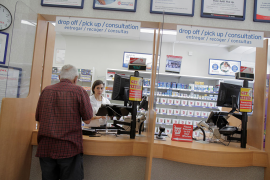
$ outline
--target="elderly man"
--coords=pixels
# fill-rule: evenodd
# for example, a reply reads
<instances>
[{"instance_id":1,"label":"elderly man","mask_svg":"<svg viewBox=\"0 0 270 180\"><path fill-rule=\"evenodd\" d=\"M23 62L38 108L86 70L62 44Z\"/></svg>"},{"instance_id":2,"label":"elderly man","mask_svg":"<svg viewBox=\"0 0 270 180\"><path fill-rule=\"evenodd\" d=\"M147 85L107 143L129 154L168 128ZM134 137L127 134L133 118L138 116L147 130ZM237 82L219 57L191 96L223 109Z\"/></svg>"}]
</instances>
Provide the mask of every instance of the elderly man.
<instances>
[{"instance_id":1,"label":"elderly man","mask_svg":"<svg viewBox=\"0 0 270 180\"><path fill-rule=\"evenodd\" d=\"M36 111L36 119L39 123L38 140L38 147L36 157L40 157L40 162L42 173L42 180L57 180L61 179L70 180L81 180L84 176L83 169L82 152L83 154L82 140L81 119L87 124L89 124L93 114L88 94L83 88L77 85L78 73L77 69L71 65L63 66L59 76L60 82L54 85L48 86L41 92Z\"/></svg>"}]
</instances>

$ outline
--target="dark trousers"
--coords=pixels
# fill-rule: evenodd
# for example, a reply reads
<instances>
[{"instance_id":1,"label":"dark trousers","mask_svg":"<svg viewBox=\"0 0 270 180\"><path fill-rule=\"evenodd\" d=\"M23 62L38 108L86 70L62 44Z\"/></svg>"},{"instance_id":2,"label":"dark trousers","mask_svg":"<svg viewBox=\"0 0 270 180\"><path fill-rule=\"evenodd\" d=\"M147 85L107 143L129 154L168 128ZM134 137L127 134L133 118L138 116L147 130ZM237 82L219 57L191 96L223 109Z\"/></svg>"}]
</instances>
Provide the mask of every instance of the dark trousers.
<instances>
[{"instance_id":1,"label":"dark trousers","mask_svg":"<svg viewBox=\"0 0 270 180\"><path fill-rule=\"evenodd\" d=\"M65 180L81 180L84 178L83 163L83 159L82 154L79 154L69 158L59 159L53 159L48 157L44 158L39 158L40 160L40 164L42 172L42 180L60 180L58 179Z\"/></svg>"}]
</instances>

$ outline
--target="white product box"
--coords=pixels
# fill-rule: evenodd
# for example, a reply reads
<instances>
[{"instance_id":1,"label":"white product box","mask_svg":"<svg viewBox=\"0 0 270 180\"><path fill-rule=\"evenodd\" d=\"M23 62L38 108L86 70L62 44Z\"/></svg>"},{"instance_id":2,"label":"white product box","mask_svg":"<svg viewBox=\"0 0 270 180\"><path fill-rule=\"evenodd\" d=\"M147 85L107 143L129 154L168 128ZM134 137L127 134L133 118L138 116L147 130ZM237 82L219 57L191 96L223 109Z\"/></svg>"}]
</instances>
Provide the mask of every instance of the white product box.
<instances>
[{"instance_id":1,"label":"white product box","mask_svg":"<svg viewBox=\"0 0 270 180\"><path fill-rule=\"evenodd\" d=\"M194 114L194 116L201 116L201 111L195 111Z\"/></svg>"},{"instance_id":2,"label":"white product box","mask_svg":"<svg viewBox=\"0 0 270 180\"><path fill-rule=\"evenodd\" d=\"M208 117L208 112L204 111L202 111L201 114L202 117Z\"/></svg>"},{"instance_id":3,"label":"white product box","mask_svg":"<svg viewBox=\"0 0 270 180\"><path fill-rule=\"evenodd\" d=\"M169 109L168 107L167 112L167 114L172 115L170 114L174 114L174 109Z\"/></svg>"},{"instance_id":4,"label":"white product box","mask_svg":"<svg viewBox=\"0 0 270 180\"><path fill-rule=\"evenodd\" d=\"M179 115L181 112L181 110L179 109L174 109L174 114L175 114Z\"/></svg>"},{"instance_id":5,"label":"white product box","mask_svg":"<svg viewBox=\"0 0 270 180\"><path fill-rule=\"evenodd\" d=\"M186 124L188 125L192 125L193 123L193 121L191 120L186 120Z\"/></svg>"},{"instance_id":6,"label":"white product box","mask_svg":"<svg viewBox=\"0 0 270 180\"><path fill-rule=\"evenodd\" d=\"M194 110L188 110L188 116L194 116Z\"/></svg>"},{"instance_id":7,"label":"white product box","mask_svg":"<svg viewBox=\"0 0 270 180\"><path fill-rule=\"evenodd\" d=\"M165 123L165 119L163 118L159 118L159 123Z\"/></svg>"},{"instance_id":8,"label":"white product box","mask_svg":"<svg viewBox=\"0 0 270 180\"><path fill-rule=\"evenodd\" d=\"M167 108L160 108L160 113L163 113L161 114L165 113L166 115L167 111Z\"/></svg>"},{"instance_id":9,"label":"white product box","mask_svg":"<svg viewBox=\"0 0 270 180\"><path fill-rule=\"evenodd\" d=\"M181 102L181 106L182 105L186 106L188 103L188 101L186 100L182 100Z\"/></svg>"},{"instance_id":10,"label":"white product box","mask_svg":"<svg viewBox=\"0 0 270 180\"><path fill-rule=\"evenodd\" d=\"M171 119L169 118L165 118L165 123L167 124L171 124Z\"/></svg>"},{"instance_id":11,"label":"white product box","mask_svg":"<svg viewBox=\"0 0 270 180\"><path fill-rule=\"evenodd\" d=\"M160 112L160 108L156 107L156 113L159 113Z\"/></svg>"},{"instance_id":12,"label":"white product box","mask_svg":"<svg viewBox=\"0 0 270 180\"><path fill-rule=\"evenodd\" d=\"M186 124L186 120L179 120L179 124Z\"/></svg>"},{"instance_id":13,"label":"white product box","mask_svg":"<svg viewBox=\"0 0 270 180\"><path fill-rule=\"evenodd\" d=\"M204 101L202 101L202 106L204 107L208 107L208 102Z\"/></svg>"},{"instance_id":14,"label":"white product box","mask_svg":"<svg viewBox=\"0 0 270 180\"><path fill-rule=\"evenodd\" d=\"M179 120L177 119L172 119L172 124L179 124Z\"/></svg>"},{"instance_id":15,"label":"white product box","mask_svg":"<svg viewBox=\"0 0 270 180\"><path fill-rule=\"evenodd\" d=\"M187 115L187 110L183 110L182 108L181 113L181 115Z\"/></svg>"},{"instance_id":16,"label":"white product box","mask_svg":"<svg viewBox=\"0 0 270 180\"><path fill-rule=\"evenodd\" d=\"M111 99L111 97L112 93L106 93L106 98Z\"/></svg>"},{"instance_id":17,"label":"white product box","mask_svg":"<svg viewBox=\"0 0 270 180\"><path fill-rule=\"evenodd\" d=\"M197 126L197 124L201 121L193 121L193 125L196 126Z\"/></svg>"},{"instance_id":18,"label":"white product box","mask_svg":"<svg viewBox=\"0 0 270 180\"><path fill-rule=\"evenodd\" d=\"M166 134L171 134L172 128L166 128L165 131Z\"/></svg>"},{"instance_id":19,"label":"white product box","mask_svg":"<svg viewBox=\"0 0 270 180\"><path fill-rule=\"evenodd\" d=\"M202 102L201 104L201 101L195 101L195 106L201 106Z\"/></svg>"},{"instance_id":20,"label":"white product box","mask_svg":"<svg viewBox=\"0 0 270 180\"><path fill-rule=\"evenodd\" d=\"M170 104L174 104L174 99L167 99L167 103Z\"/></svg>"},{"instance_id":21,"label":"white product box","mask_svg":"<svg viewBox=\"0 0 270 180\"><path fill-rule=\"evenodd\" d=\"M174 99L174 104L179 105L181 104L181 100L179 99Z\"/></svg>"},{"instance_id":22,"label":"white product box","mask_svg":"<svg viewBox=\"0 0 270 180\"><path fill-rule=\"evenodd\" d=\"M155 132L158 132L158 127L155 127Z\"/></svg>"},{"instance_id":23,"label":"white product box","mask_svg":"<svg viewBox=\"0 0 270 180\"><path fill-rule=\"evenodd\" d=\"M156 99L156 103L159 103L160 102L160 98L158 96Z\"/></svg>"},{"instance_id":24,"label":"white product box","mask_svg":"<svg viewBox=\"0 0 270 180\"><path fill-rule=\"evenodd\" d=\"M160 122L159 121L157 117L156 119L156 123Z\"/></svg>"},{"instance_id":25,"label":"white product box","mask_svg":"<svg viewBox=\"0 0 270 180\"><path fill-rule=\"evenodd\" d=\"M213 102L209 102L208 105L208 107L213 107L211 108L215 107L215 103Z\"/></svg>"},{"instance_id":26,"label":"white product box","mask_svg":"<svg viewBox=\"0 0 270 180\"><path fill-rule=\"evenodd\" d=\"M160 103L164 104L167 103L167 98L160 98Z\"/></svg>"},{"instance_id":27,"label":"white product box","mask_svg":"<svg viewBox=\"0 0 270 180\"><path fill-rule=\"evenodd\" d=\"M199 131L194 131L193 134L194 137L199 137L200 135Z\"/></svg>"},{"instance_id":28,"label":"white product box","mask_svg":"<svg viewBox=\"0 0 270 180\"><path fill-rule=\"evenodd\" d=\"M189 106L194 106L195 105L195 101L193 101L189 100L188 103Z\"/></svg>"}]
</instances>

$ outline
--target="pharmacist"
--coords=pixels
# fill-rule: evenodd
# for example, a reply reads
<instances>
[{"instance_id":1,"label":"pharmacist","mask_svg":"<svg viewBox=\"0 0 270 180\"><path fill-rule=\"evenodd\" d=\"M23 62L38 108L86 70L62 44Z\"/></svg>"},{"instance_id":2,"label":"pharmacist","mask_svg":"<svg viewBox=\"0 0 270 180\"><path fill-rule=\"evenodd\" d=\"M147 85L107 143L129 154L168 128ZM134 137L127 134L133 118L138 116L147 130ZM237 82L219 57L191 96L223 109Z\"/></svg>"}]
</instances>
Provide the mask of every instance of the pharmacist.
<instances>
[{"instance_id":1,"label":"pharmacist","mask_svg":"<svg viewBox=\"0 0 270 180\"><path fill-rule=\"evenodd\" d=\"M102 94L104 90L104 85L103 81L99 80L97 80L93 83L92 88L92 92L94 94L90 96L90 100L92 107L93 111L93 115L94 115L92 119L91 120L90 124L86 124L83 126L90 127L95 127L104 126L106 123L106 117L104 116L96 116L96 114L101 106L101 104L110 104L110 101L106 98L102 96Z\"/></svg>"}]
</instances>

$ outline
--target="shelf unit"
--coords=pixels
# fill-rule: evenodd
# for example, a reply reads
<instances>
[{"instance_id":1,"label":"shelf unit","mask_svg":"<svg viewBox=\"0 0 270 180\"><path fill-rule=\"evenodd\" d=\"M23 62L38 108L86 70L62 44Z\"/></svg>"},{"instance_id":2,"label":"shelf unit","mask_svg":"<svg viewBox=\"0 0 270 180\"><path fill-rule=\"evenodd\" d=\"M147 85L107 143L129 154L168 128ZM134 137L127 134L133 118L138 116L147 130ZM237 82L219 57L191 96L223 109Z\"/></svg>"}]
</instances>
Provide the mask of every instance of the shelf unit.
<instances>
[{"instance_id":1,"label":"shelf unit","mask_svg":"<svg viewBox=\"0 0 270 180\"><path fill-rule=\"evenodd\" d=\"M87 68L78 68L78 72L79 76L78 78L77 85L82 86L87 92L90 97L92 84L94 81L95 68L93 66L91 69L86 69L92 71L91 72L90 75L86 75L90 78L90 80L88 79L82 79L83 75L84 77L86 76L81 74L81 69L85 69ZM52 72L51 83L52 85L57 83L60 82L58 78L58 76L62 67L58 67L60 66L56 67L53 67Z\"/></svg>"},{"instance_id":2,"label":"shelf unit","mask_svg":"<svg viewBox=\"0 0 270 180\"><path fill-rule=\"evenodd\" d=\"M219 78L204 77L194 76L189 76L176 74L166 73L160 73L157 77L159 81L164 82L173 82L187 84L193 83L196 81L204 82L205 85L209 85L214 86L226 80ZM184 100L202 101L211 102L216 102L215 97L209 98L209 95L213 95L213 96L218 94L218 92L211 91L205 91L186 89L168 88L160 87L156 87L156 92L170 90L174 91L189 94L187 93L192 93L201 95L206 94L208 95L208 99L204 98L206 96L202 96L203 98L184 96L163 95L159 94L155 96L162 98L168 98ZM187 115L175 114L166 114L158 112L157 113L156 128L161 124L165 126L165 128L172 128L173 123L159 123L159 118L167 118L183 120L189 121L193 121L193 126L197 122L201 120L206 120L207 116L196 116L192 115L192 116ZM196 111L203 111L209 113L212 111L218 111L221 109L217 107L195 106L176 104L163 103L157 102L155 108L161 108L182 109ZM106 75L110 72L114 72L120 74L124 74L128 76L133 75L134 71L125 70L117 69L107 69ZM105 90L106 96L111 102L113 104L119 104L123 105L122 101L111 100L111 96L112 90ZM147 72L140 72L140 76L147 79L151 79L151 73L146 71ZM113 79L108 79L107 77L105 85L107 87L113 87ZM144 91L147 87L147 91L151 91L149 86L144 86ZM144 93L144 95L151 95L148 93ZM231 81L237 81L232 79Z\"/></svg>"}]
</instances>

